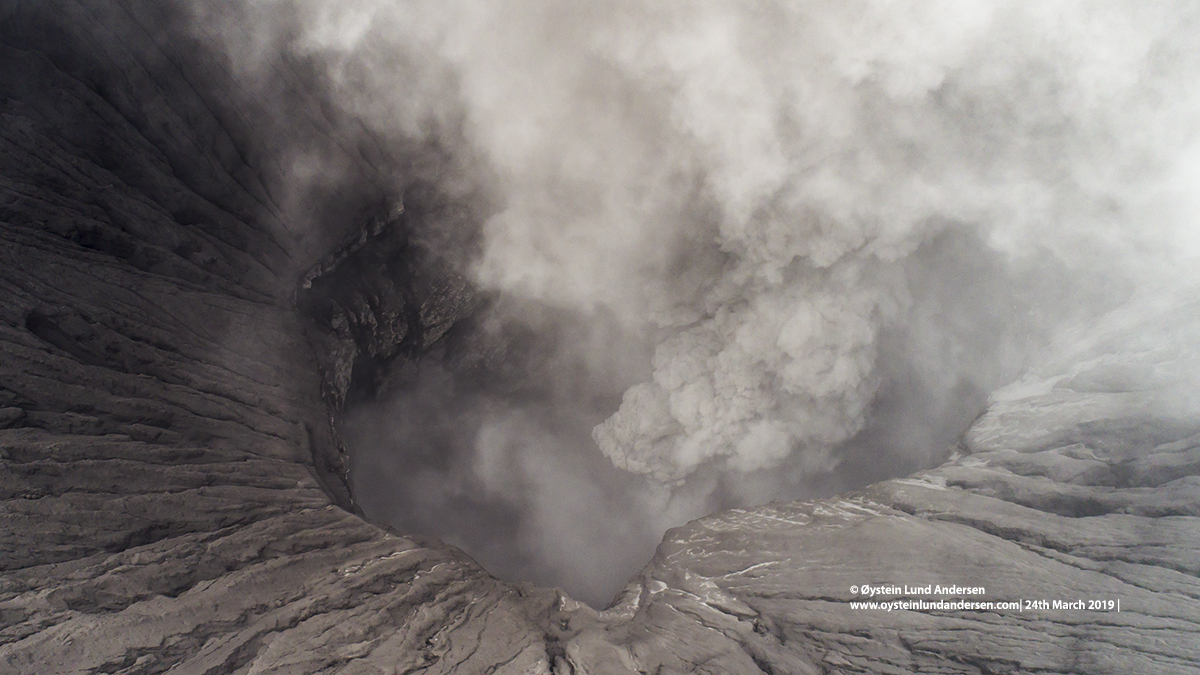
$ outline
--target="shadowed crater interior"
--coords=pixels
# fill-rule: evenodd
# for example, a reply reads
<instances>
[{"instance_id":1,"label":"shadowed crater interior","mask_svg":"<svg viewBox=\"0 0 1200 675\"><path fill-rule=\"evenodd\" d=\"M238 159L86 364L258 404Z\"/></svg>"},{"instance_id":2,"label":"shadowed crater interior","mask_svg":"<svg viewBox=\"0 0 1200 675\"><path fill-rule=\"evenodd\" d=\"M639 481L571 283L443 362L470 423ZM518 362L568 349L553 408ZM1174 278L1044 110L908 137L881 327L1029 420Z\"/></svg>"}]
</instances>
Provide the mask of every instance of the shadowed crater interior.
<instances>
[{"instance_id":1,"label":"shadowed crater interior","mask_svg":"<svg viewBox=\"0 0 1200 675\"><path fill-rule=\"evenodd\" d=\"M770 471L733 471L712 462L684 480L663 484L618 468L598 449L591 432L617 410L627 389L652 378L653 350L649 339L604 310L587 314L477 289L470 281L472 258L478 250L478 225L490 208L484 198L452 199L424 185L383 205L357 236L338 247L307 274L296 299L322 373L325 397L347 449L354 502L367 518L401 533L433 536L461 548L499 577L558 587L596 606L605 606L650 557L666 529L714 511L787 499L822 497L940 464L984 405L989 391L1018 373L1032 349L1046 342L1047 311L1056 304L1053 263L1044 260L1043 274L1030 280L1011 270L968 229L951 230L925 244L902 264L881 272L911 297L904 317L879 336L878 382L864 429L835 450L827 468L815 473L800 448Z\"/></svg>"}]
</instances>

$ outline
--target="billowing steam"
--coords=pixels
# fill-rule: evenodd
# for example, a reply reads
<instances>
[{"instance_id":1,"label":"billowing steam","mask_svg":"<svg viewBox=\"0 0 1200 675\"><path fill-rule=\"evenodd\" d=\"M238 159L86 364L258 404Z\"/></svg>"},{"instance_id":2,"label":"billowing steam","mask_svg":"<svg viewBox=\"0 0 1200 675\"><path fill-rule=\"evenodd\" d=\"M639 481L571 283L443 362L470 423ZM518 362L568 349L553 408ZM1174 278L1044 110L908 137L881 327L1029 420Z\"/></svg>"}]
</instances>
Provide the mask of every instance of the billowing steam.
<instances>
[{"instance_id":1,"label":"billowing steam","mask_svg":"<svg viewBox=\"0 0 1200 675\"><path fill-rule=\"evenodd\" d=\"M881 477L864 468L874 464L908 470L937 458L989 389L1012 377L1049 333L1143 292L1191 275L1200 244L1199 50L1200 16L1194 3L1129 0L911 0L696 2L510 0L266 0L251 3L236 20L207 17L215 33L238 34L233 61L251 71L256 50L286 48L321 60L344 111L378 136L456 142L457 168L439 180L488 186L501 205L482 227L483 248L469 270L478 284L523 307L568 317L585 336L551 342L573 366L545 381L598 380L624 391L604 404L542 384L554 410L574 409L544 424L522 404L489 402L471 408L471 435L453 446L468 455L447 481L477 488L518 510L532 509L528 549L551 549L566 528L608 532L580 553L623 546L622 534L587 528L598 516L560 508L573 495L614 517L648 522L631 539L651 542L669 523L659 516L672 495L689 495L673 518L716 506L822 491ZM577 458L596 453L646 480L619 488ZM596 488L562 490L511 488L515 481L561 486L566 476ZM588 329L601 317L625 338L588 341ZM569 434L549 430L567 417L576 421ZM585 419L598 450L577 433ZM521 310L506 311L507 320L530 322ZM611 377L613 362L636 364Z\"/></svg>"}]
</instances>

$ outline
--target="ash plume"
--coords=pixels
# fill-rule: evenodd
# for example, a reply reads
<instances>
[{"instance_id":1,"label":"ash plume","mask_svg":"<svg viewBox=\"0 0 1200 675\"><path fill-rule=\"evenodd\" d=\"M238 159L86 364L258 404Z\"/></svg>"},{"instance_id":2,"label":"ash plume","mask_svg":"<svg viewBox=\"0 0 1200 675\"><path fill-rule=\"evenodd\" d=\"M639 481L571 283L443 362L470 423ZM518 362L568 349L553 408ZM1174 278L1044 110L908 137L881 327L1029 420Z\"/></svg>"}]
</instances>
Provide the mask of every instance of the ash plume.
<instances>
[{"instance_id":1,"label":"ash plume","mask_svg":"<svg viewBox=\"0 0 1200 675\"><path fill-rule=\"evenodd\" d=\"M261 53L287 49L320 66L340 113L375 136L419 144L437 141L453 159L431 177L449 190L486 189L498 205L480 226L478 251L462 265L479 287L506 299L492 310L495 321L548 333L542 370L515 376L529 397L518 400L439 377L416 378L409 392L358 416L360 442L374 448L441 444L441 469L404 474L405 491L427 490L426 515L412 515L416 497L358 496L413 528L458 518L459 496L470 493L476 508L508 508L515 514L487 546L514 546L543 562L500 563L497 572L539 566L538 580L580 579L640 565L664 528L712 509L782 497L817 496L938 462L993 389L1013 379L1054 336L1140 294L1153 294L1195 277L1200 186L1198 9L1186 2L1071 1L646 2L271 0L197 14L203 32L223 41L234 67L251 79ZM431 399L448 421L421 427L417 410ZM403 465L369 449L358 466ZM616 588L608 581L583 592L591 601Z\"/></svg>"}]
</instances>

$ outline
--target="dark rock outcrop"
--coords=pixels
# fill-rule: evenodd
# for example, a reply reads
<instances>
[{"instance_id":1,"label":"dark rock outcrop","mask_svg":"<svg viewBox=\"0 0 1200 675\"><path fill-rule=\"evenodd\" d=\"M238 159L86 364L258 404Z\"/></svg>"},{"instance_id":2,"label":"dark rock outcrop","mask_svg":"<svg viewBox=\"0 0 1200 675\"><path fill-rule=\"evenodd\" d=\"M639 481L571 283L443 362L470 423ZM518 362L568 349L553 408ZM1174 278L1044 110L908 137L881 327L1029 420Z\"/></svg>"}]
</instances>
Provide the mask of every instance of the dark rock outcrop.
<instances>
[{"instance_id":1,"label":"dark rock outcrop","mask_svg":"<svg viewBox=\"0 0 1200 675\"><path fill-rule=\"evenodd\" d=\"M336 278L374 254L354 245L365 222L385 214L366 235L408 246L390 204L397 204L379 149L348 142L315 104L285 106L288 128L310 128L309 149L335 160L346 179L300 205L283 206L287 173L276 164L269 118L198 45L190 43L165 5L60 0L8 3L0 12L0 653L0 671L17 673L906 673L1200 673L1200 401L1197 386L1200 305L1187 300L1131 306L1090 331L1076 348L999 393L965 437L961 453L943 467L834 499L720 513L673 530L615 606L599 613L554 591L498 582L452 547L392 535L354 516L329 412L345 397L354 360L425 348L471 306L465 286L411 255L411 266L357 285ZM985 600L1121 600L1121 612L1070 609L885 611L853 608L853 585L982 585ZM280 64L276 94L293 103L309 101L298 72ZM295 300L325 324L306 326Z\"/></svg>"},{"instance_id":2,"label":"dark rock outcrop","mask_svg":"<svg viewBox=\"0 0 1200 675\"><path fill-rule=\"evenodd\" d=\"M333 411L342 409L353 381L369 396L382 386L391 362L424 354L457 323L469 316L479 301L469 282L416 235L421 228L406 221L401 203L371 221L352 242L336 249L305 275L296 295L297 309L305 324L324 382L324 400Z\"/></svg>"}]
</instances>

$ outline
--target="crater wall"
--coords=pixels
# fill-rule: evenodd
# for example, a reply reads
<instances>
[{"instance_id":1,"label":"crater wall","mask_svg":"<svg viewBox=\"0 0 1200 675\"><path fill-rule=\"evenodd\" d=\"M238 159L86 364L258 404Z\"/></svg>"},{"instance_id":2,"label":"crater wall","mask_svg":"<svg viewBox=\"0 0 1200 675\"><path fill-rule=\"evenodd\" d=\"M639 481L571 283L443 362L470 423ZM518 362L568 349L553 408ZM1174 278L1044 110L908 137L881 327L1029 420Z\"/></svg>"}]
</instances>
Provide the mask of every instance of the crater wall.
<instances>
[{"instance_id":1,"label":"crater wall","mask_svg":"<svg viewBox=\"0 0 1200 675\"><path fill-rule=\"evenodd\" d=\"M833 499L719 513L671 531L614 607L600 613L552 590L499 582L453 547L388 533L355 515L319 366L292 300L296 288L323 257L354 239L389 198L378 149L348 144L305 91L302 69L280 64L277 94L295 105L265 110L185 36L167 4L56 0L7 3L0 11L0 475L0 665L13 673L906 673L1200 673L1200 403L1196 383L1200 312L1193 296L1130 305L1079 337L1076 347L995 395L948 465ZM1121 599L1121 611L871 611L851 607L853 585L894 583L984 586L989 599ZM336 160L350 178L302 202L286 192L287 171L273 154L272 113L307 119L310 147Z\"/></svg>"}]
</instances>

